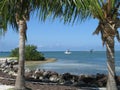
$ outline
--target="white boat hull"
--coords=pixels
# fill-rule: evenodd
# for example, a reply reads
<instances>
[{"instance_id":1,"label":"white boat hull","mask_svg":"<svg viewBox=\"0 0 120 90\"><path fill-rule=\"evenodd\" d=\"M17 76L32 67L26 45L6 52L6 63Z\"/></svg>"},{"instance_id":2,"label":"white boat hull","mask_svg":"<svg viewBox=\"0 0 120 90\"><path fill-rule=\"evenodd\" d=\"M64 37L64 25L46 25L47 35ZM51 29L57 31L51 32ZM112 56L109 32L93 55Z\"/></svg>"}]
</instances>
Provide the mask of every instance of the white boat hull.
<instances>
[{"instance_id":1,"label":"white boat hull","mask_svg":"<svg viewBox=\"0 0 120 90\"><path fill-rule=\"evenodd\" d=\"M71 52L63 52L66 54L71 54Z\"/></svg>"}]
</instances>

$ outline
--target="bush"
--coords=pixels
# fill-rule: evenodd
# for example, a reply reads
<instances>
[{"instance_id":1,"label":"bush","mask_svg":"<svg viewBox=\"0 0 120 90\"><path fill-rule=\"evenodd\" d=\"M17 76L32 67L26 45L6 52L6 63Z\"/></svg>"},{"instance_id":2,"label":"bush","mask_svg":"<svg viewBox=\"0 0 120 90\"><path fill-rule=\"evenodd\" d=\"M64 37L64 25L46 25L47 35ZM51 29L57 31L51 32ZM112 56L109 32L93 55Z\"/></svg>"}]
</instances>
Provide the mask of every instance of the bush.
<instances>
[{"instance_id":1,"label":"bush","mask_svg":"<svg viewBox=\"0 0 120 90\"><path fill-rule=\"evenodd\" d=\"M25 46L25 59L28 60L36 60L34 61L39 60L44 60L45 59L44 55L40 52L37 51L37 47L33 45L29 45ZM19 57L19 48L16 48L11 51L11 55L9 56L14 57Z\"/></svg>"}]
</instances>

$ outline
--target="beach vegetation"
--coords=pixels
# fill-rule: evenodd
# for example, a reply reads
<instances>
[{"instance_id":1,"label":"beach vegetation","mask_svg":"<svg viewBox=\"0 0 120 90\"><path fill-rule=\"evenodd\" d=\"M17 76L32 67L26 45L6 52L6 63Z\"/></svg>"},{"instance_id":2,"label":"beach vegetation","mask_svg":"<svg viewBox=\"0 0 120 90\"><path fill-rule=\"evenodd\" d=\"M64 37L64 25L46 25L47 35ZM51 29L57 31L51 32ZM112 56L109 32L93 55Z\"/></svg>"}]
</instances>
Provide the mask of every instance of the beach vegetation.
<instances>
[{"instance_id":1,"label":"beach vegetation","mask_svg":"<svg viewBox=\"0 0 120 90\"><path fill-rule=\"evenodd\" d=\"M37 51L37 46L31 45L26 45L25 48L25 60L30 61L38 61L45 60L45 58L43 54L41 52ZM14 57L19 57L19 48L16 48L11 51L11 55L9 56Z\"/></svg>"}]
</instances>

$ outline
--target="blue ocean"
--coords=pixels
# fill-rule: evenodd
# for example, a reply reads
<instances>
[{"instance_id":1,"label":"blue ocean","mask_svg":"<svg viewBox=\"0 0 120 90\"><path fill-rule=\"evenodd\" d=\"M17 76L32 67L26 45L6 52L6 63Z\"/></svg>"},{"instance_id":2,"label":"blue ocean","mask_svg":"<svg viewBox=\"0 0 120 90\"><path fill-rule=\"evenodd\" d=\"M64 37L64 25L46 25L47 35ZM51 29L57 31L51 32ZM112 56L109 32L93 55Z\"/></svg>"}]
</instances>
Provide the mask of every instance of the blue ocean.
<instances>
[{"instance_id":1,"label":"blue ocean","mask_svg":"<svg viewBox=\"0 0 120 90\"><path fill-rule=\"evenodd\" d=\"M32 67L32 69L38 68L47 70L51 70L55 71L59 73L64 73L68 72L74 74L91 74L102 73L107 74L106 56L106 52L104 51L95 51L91 53L88 51L72 51L72 53L68 55L63 53L65 52L63 51L48 51L50 52L46 51L48 52L42 52L46 58L56 58L57 60L57 61L52 63L48 63ZM116 70L116 74L119 75L120 75L120 51L116 51L115 54L115 58ZM0 53L0 56L8 56L10 53L9 52L3 53L4 52Z\"/></svg>"}]
</instances>

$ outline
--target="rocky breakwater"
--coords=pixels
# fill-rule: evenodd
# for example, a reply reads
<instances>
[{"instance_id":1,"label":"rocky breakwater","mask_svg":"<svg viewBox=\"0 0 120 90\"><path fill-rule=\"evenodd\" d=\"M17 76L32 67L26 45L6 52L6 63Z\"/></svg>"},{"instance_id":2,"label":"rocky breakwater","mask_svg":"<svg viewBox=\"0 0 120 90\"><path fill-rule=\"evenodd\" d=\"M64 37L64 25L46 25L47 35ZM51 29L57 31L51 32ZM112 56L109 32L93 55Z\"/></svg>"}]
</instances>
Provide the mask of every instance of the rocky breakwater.
<instances>
[{"instance_id":1,"label":"rocky breakwater","mask_svg":"<svg viewBox=\"0 0 120 90\"><path fill-rule=\"evenodd\" d=\"M60 74L54 71L41 70L41 69L32 70L26 69L26 73L25 74L26 80L30 81L39 82L47 83L47 84L49 83L63 85L71 86L82 87L106 87L107 79L107 75L98 73L95 75L89 75L85 74L75 75L70 73L66 73ZM120 86L120 76L116 76L117 85Z\"/></svg>"},{"instance_id":2,"label":"rocky breakwater","mask_svg":"<svg viewBox=\"0 0 120 90\"><path fill-rule=\"evenodd\" d=\"M6 60L8 59L5 60L1 62L0 63L0 70L4 73L6 73L11 76L17 76L18 66L17 68L18 62L17 60Z\"/></svg>"},{"instance_id":3,"label":"rocky breakwater","mask_svg":"<svg viewBox=\"0 0 120 90\"><path fill-rule=\"evenodd\" d=\"M27 81L38 83L51 84L67 85L70 86L68 85L72 86L87 87L105 87L106 85L107 80L107 76L105 74L101 74L97 73L96 75L87 75L83 74L79 75L74 75L70 73L66 73L60 74L54 71L40 70L42 69L31 70L28 68L26 68L25 73L25 77ZM3 73L7 73L9 77L10 76L17 76L17 72L18 68L17 69L16 64L18 64L17 62L11 61L13 62L9 62L9 64L5 62L1 64L0 65L0 69ZM119 86L120 84L120 77L116 77L117 83Z\"/></svg>"}]
</instances>

